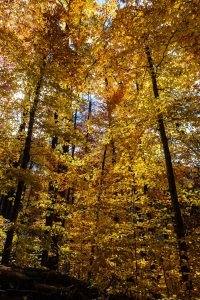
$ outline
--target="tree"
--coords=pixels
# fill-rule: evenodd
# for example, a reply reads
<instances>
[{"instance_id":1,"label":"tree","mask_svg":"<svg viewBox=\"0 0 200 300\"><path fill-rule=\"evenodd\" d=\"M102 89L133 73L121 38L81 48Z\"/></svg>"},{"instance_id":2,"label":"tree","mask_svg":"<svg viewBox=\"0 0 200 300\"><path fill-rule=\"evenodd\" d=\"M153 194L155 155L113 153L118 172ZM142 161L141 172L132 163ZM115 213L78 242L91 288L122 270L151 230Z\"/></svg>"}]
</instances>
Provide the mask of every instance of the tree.
<instances>
[{"instance_id":1,"label":"tree","mask_svg":"<svg viewBox=\"0 0 200 300\"><path fill-rule=\"evenodd\" d=\"M0 220L2 241L5 240L2 263L14 263L20 266L34 266L59 270L99 286L103 294L122 293L140 299L147 299L197 296L199 264L196 259L199 250L198 241L199 192L198 161L198 112L196 108L199 91L197 61L197 5L175 1L133 1L121 2L109 1L99 4L90 0L67 1L45 0L39 3L35 1L27 1L22 4L4 1L1 15L6 21L1 30L1 61L3 65L1 82L1 115L3 119L1 127L1 205L4 218Z\"/></svg>"}]
</instances>

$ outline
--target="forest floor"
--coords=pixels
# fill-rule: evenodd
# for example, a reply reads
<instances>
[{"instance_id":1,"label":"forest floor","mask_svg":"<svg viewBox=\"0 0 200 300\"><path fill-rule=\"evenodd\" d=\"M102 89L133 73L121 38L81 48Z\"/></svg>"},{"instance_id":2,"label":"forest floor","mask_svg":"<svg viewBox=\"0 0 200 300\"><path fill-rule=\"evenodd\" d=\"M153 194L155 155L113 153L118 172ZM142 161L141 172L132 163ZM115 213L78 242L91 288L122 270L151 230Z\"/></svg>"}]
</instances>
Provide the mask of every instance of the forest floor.
<instances>
[{"instance_id":1,"label":"forest floor","mask_svg":"<svg viewBox=\"0 0 200 300\"><path fill-rule=\"evenodd\" d=\"M3 300L72 300L94 300L103 299L100 295L98 289L92 287L87 283L83 281L73 278L65 274L59 273L55 271L44 270L40 269L28 268L7 267L0 264L0 299ZM103 298L109 300L125 300L132 299L124 295L108 295Z\"/></svg>"}]
</instances>

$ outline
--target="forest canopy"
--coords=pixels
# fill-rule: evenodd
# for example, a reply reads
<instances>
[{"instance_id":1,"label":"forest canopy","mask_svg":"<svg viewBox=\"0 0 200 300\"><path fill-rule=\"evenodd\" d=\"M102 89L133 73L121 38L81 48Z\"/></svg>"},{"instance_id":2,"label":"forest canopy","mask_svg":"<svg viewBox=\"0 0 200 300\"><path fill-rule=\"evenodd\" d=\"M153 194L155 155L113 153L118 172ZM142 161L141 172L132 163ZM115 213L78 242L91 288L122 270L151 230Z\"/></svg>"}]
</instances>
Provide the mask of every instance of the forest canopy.
<instances>
[{"instance_id":1,"label":"forest canopy","mask_svg":"<svg viewBox=\"0 0 200 300\"><path fill-rule=\"evenodd\" d=\"M199 1L195 0L39 0L1 0L0 5L0 180L0 252L2 265L8 266L37 268L57 271L87 282L101 291L102 295L123 294L138 300L149 299L199 299L200 273L200 223L199 104L200 83L199 76Z\"/></svg>"}]
</instances>

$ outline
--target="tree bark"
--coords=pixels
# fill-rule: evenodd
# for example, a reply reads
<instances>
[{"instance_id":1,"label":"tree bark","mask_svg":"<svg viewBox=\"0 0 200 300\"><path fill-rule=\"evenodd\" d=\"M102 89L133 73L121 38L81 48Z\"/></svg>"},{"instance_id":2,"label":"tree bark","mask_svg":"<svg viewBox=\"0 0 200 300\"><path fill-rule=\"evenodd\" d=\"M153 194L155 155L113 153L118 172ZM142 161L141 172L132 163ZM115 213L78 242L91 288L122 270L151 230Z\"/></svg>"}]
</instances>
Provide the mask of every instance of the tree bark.
<instances>
[{"instance_id":1,"label":"tree bark","mask_svg":"<svg viewBox=\"0 0 200 300\"><path fill-rule=\"evenodd\" d=\"M188 249L185 238L185 230L182 216L177 192L176 185L173 168L171 155L169 147L168 139L166 133L165 126L162 114L158 114L157 121L163 149L165 158L166 169L167 171L168 185L175 216L175 228L179 250L180 268L182 279L182 281L185 285L186 289L189 294L192 287L192 283L190 277L190 271L188 255ZM155 98L159 98L159 93L157 83L157 79L150 50L146 44L145 51L147 58L151 77L154 96Z\"/></svg>"}]
</instances>

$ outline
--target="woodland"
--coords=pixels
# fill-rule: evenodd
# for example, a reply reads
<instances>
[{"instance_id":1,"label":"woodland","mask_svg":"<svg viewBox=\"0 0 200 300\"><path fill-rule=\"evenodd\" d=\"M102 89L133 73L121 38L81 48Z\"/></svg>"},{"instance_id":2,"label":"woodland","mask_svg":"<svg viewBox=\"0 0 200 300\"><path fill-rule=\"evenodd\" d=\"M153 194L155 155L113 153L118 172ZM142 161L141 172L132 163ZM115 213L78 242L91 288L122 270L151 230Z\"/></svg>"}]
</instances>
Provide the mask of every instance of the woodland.
<instances>
[{"instance_id":1,"label":"woodland","mask_svg":"<svg viewBox=\"0 0 200 300\"><path fill-rule=\"evenodd\" d=\"M200 216L199 111L198 100L200 91L199 68L199 33L200 24L198 0L11 0L0 0L0 254L1 258L0 273L0 299L94 299L128 299L143 300L150 299L200 299Z\"/></svg>"}]
</instances>

